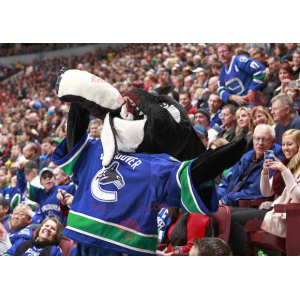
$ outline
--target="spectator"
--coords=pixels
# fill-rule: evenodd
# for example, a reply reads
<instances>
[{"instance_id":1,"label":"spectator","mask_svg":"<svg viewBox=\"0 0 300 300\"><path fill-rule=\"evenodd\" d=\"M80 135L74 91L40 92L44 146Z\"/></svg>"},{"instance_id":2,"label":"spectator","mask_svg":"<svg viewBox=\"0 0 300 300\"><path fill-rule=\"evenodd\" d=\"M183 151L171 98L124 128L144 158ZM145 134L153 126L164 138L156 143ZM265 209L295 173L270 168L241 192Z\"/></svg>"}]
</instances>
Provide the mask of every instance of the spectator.
<instances>
[{"instance_id":1,"label":"spectator","mask_svg":"<svg viewBox=\"0 0 300 300\"><path fill-rule=\"evenodd\" d=\"M160 95L167 95L173 88L171 84L169 84L168 77L168 75L164 73L163 73L159 75L158 79L159 87L154 90Z\"/></svg>"},{"instance_id":2,"label":"spectator","mask_svg":"<svg viewBox=\"0 0 300 300\"><path fill-rule=\"evenodd\" d=\"M38 203L40 207L40 210L33 220L35 224L48 217L56 216L60 219L64 225L66 221L62 214L59 205L60 203L56 196L59 188L66 190L73 195L75 192L75 185L59 186L55 186L55 176L53 170L49 168L44 168L39 172L40 182L43 187L43 189L32 186L29 182L30 190L29 199L34 202ZM19 172L18 181L18 185L20 188L20 190L24 190L26 186L27 182L22 173L23 172Z\"/></svg>"},{"instance_id":3,"label":"spectator","mask_svg":"<svg viewBox=\"0 0 300 300\"><path fill-rule=\"evenodd\" d=\"M290 202L295 203L300 202L300 189L299 185L300 167L300 131L297 129L290 129L283 134L282 141L282 149L285 156L281 162L275 157L274 160L270 159L265 161L260 183L260 187L263 195L267 197L275 194L276 200L267 207L264 206L264 208L274 207L275 204L286 204ZM281 237L286 237L286 231L285 222L286 216L281 214L275 213L273 209L266 214L262 228L268 232ZM270 170L275 171L272 180L269 181L269 176Z\"/></svg>"},{"instance_id":4,"label":"spectator","mask_svg":"<svg viewBox=\"0 0 300 300\"><path fill-rule=\"evenodd\" d=\"M17 186L16 188L16 184L12 186L10 181L8 178L8 167L4 166L2 167L0 167L0 197L4 197L6 199L10 201L11 205L16 202L18 202L17 203L21 201L21 192Z\"/></svg>"},{"instance_id":5,"label":"spectator","mask_svg":"<svg viewBox=\"0 0 300 300\"><path fill-rule=\"evenodd\" d=\"M255 127L259 124L266 124L271 126L275 128L275 123L272 117L265 107L261 106L257 106L252 109L251 114L249 130L252 134L254 131Z\"/></svg>"},{"instance_id":6,"label":"spectator","mask_svg":"<svg viewBox=\"0 0 300 300\"><path fill-rule=\"evenodd\" d=\"M208 82L208 86L202 91L202 95L199 97L197 107L207 107L207 105L209 98L211 94L217 94L218 84L218 77L216 76L212 77L211 77Z\"/></svg>"},{"instance_id":7,"label":"spectator","mask_svg":"<svg viewBox=\"0 0 300 300\"><path fill-rule=\"evenodd\" d=\"M231 256L233 255L230 248L226 242L218 238L212 237L205 237L207 238L197 239L194 240L194 244L189 253L189 256Z\"/></svg>"},{"instance_id":8,"label":"spectator","mask_svg":"<svg viewBox=\"0 0 300 300\"><path fill-rule=\"evenodd\" d=\"M11 247L11 243L8 236L7 231L0 222L0 256L4 256L2 255Z\"/></svg>"},{"instance_id":9,"label":"spectator","mask_svg":"<svg viewBox=\"0 0 300 300\"><path fill-rule=\"evenodd\" d=\"M293 54L292 63L293 61L293 68L292 66L293 72L293 80L298 80L300 77L299 78L300 72L300 50L295 50Z\"/></svg>"},{"instance_id":10,"label":"spectator","mask_svg":"<svg viewBox=\"0 0 300 300\"><path fill-rule=\"evenodd\" d=\"M60 137L56 137L51 140L52 153L53 153L55 149L62 140Z\"/></svg>"},{"instance_id":11,"label":"spectator","mask_svg":"<svg viewBox=\"0 0 300 300\"><path fill-rule=\"evenodd\" d=\"M205 128L201 125L198 124L193 127L196 132L198 136L201 140L205 147L207 148L208 144L208 133Z\"/></svg>"},{"instance_id":12,"label":"spectator","mask_svg":"<svg viewBox=\"0 0 300 300\"><path fill-rule=\"evenodd\" d=\"M89 137L95 139L99 139L100 137L100 135L99 128L101 124L99 119L95 119L91 121L89 125L88 132L89 130Z\"/></svg>"},{"instance_id":13,"label":"spectator","mask_svg":"<svg viewBox=\"0 0 300 300\"><path fill-rule=\"evenodd\" d=\"M246 151L251 151L249 150L253 149L252 132L249 130L250 126L251 112L248 108L244 107L240 107L236 112L235 116L237 121L236 131L235 133L236 139L240 139L242 137L246 137L248 145Z\"/></svg>"},{"instance_id":14,"label":"spectator","mask_svg":"<svg viewBox=\"0 0 300 300\"><path fill-rule=\"evenodd\" d=\"M264 49L260 48L258 49L253 51L251 57L254 60L259 62L262 66L266 67L266 62L265 53Z\"/></svg>"},{"instance_id":15,"label":"spectator","mask_svg":"<svg viewBox=\"0 0 300 300\"><path fill-rule=\"evenodd\" d=\"M276 124L275 130L276 134L276 143L281 145L283 133L289 129L295 128L296 129L300 129L300 116L297 114L295 112L293 100L287 95L282 93L275 97L271 100L272 108L271 113Z\"/></svg>"},{"instance_id":16,"label":"spectator","mask_svg":"<svg viewBox=\"0 0 300 300\"><path fill-rule=\"evenodd\" d=\"M52 217L44 220L39 227L36 232L36 238L27 240L19 239L7 252L4 256L62 256L62 251L58 245L62 238L62 234L64 227L56 218Z\"/></svg>"},{"instance_id":17,"label":"spectator","mask_svg":"<svg viewBox=\"0 0 300 300\"><path fill-rule=\"evenodd\" d=\"M5 163L5 167L6 166L10 168L14 167L18 167L19 161L25 158L23 154L22 153L23 144L16 144L12 146L11 151L10 159Z\"/></svg>"},{"instance_id":18,"label":"spectator","mask_svg":"<svg viewBox=\"0 0 300 300\"><path fill-rule=\"evenodd\" d=\"M286 58L288 61L292 61L293 57L293 55L297 50L297 43L285 43L286 48L287 46L288 52Z\"/></svg>"},{"instance_id":19,"label":"spectator","mask_svg":"<svg viewBox=\"0 0 300 300\"><path fill-rule=\"evenodd\" d=\"M53 149L51 143L52 139L51 137L47 137L42 140L41 149L42 153L40 156L40 164L39 168L40 170L44 168L45 167L47 167L51 159L51 156L53 152Z\"/></svg>"},{"instance_id":20,"label":"spectator","mask_svg":"<svg viewBox=\"0 0 300 300\"><path fill-rule=\"evenodd\" d=\"M57 186L68 185L73 185L73 183L68 175L67 175L63 172L62 172L60 168L56 167L53 170L53 172L55 176L55 183Z\"/></svg>"},{"instance_id":21,"label":"spectator","mask_svg":"<svg viewBox=\"0 0 300 300\"><path fill-rule=\"evenodd\" d=\"M236 119L235 114L237 110L237 108L230 104L226 104L228 105L223 106L221 114L222 127L220 127L221 131L218 133L217 138L223 138L227 140L229 142L235 141L236 139L235 135L236 125Z\"/></svg>"},{"instance_id":22,"label":"spectator","mask_svg":"<svg viewBox=\"0 0 300 300\"><path fill-rule=\"evenodd\" d=\"M252 99L252 92L257 92L261 88L265 75L265 68L259 63L244 55L234 56L234 52L230 44L218 44L217 49L218 55L220 60L224 65L220 72L218 94L224 103L230 103L238 106L241 105L246 105L250 103L248 99ZM259 103L251 103L255 105Z\"/></svg>"},{"instance_id":23,"label":"spectator","mask_svg":"<svg viewBox=\"0 0 300 300\"><path fill-rule=\"evenodd\" d=\"M32 218L34 214L28 205L20 204L13 211L11 218L12 229L10 233L9 234L10 241L12 245L12 246L19 240L28 240L32 238L33 234L33 232L30 226L29 226L32 222Z\"/></svg>"},{"instance_id":24,"label":"spectator","mask_svg":"<svg viewBox=\"0 0 300 300\"><path fill-rule=\"evenodd\" d=\"M235 255L246 255L247 237L244 228L247 228L247 222L251 227L251 222L256 222L255 227L259 229L261 228L268 232L284 238L286 229L285 224L285 214L279 213L275 213L273 208L275 204L294 202L299 202L299 185L296 181L299 176L299 165L300 131L296 129L290 129L284 133L282 150L285 155L280 163L276 156L274 159L265 159L260 179L260 189L264 197L269 197L275 194L275 199L273 202L269 201L262 203L259 209L255 208L250 208L246 209L240 208L234 208L232 215L232 220L230 232L230 242ZM269 180L271 171L274 176Z\"/></svg>"},{"instance_id":25,"label":"spectator","mask_svg":"<svg viewBox=\"0 0 300 300\"><path fill-rule=\"evenodd\" d=\"M288 49L284 43L276 43L275 46L275 51L276 55L280 57L282 62L284 60L287 58Z\"/></svg>"},{"instance_id":26,"label":"spectator","mask_svg":"<svg viewBox=\"0 0 300 300\"><path fill-rule=\"evenodd\" d=\"M272 98L273 97L275 92L280 86L279 72L281 64L281 61L279 56L270 56L268 60L268 66L270 66L266 69L267 77L267 81L266 85L263 89L262 91L263 93L266 97L269 103Z\"/></svg>"},{"instance_id":27,"label":"spectator","mask_svg":"<svg viewBox=\"0 0 300 300\"><path fill-rule=\"evenodd\" d=\"M221 110L222 102L220 98L217 94L212 93L209 97L208 104L209 111L210 117L210 127L212 128L216 125L220 126L222 123L220 116L221 114Z\"/></svg>"},{"instance_id":28,"label":"spectator","mask_svg":"<svg viewBox=\"0 0 300 300\"><path fill-rule=\"evenodd\" d=\"M11 211L10 202L6 199L2 197L0 199L0 222L5 229L8 233L10 232L12 227L11 223L11 219L10 215Z\"/></svg>"},{"instance_id":29,"label":"spectator","mask_svg":"<svg viewBox=\"0 0 300 300\"><path fill-rule=\"evenodd\" d=\"M223 179L219 187L218 192L220 199L220 204L237 206L239 200L242 199L248 200L252 199L263 198L259 187L260 175L263 167L264 157L264 152L267 150L272 149L277 157L282 158L281 146L274 144L275 140L275 130L269 125L260 124L255 129L253 137L254 149L246 153L237 164L232 167L228 173ZM272 172L270 176L274 173Z\"/></svg>"},{"instance_id":30,"label":"spectator","mask_svg":"<svg viewBox=\"0 0 300 300\"><path fill-rule=\"evenodd\" d=\"M179 93L179 101L180 103L183 107L189 116L190 114L193 115L195 113L196 109L197 108L193 107L191 103L192 101L191 97L190 92L186 91L183 91Z\"/></svg>"},{"instance_id":31,"label":"spectator","mask_svg":"<svg viewBox=\"0 0 300 300\"><path fill-rule=\"evenodd\" d=\"M281 84L275 91L274 94L274 96L278 95L280 93L285 93L286 91L287 83L291 80L293 79L293 71L291 67L288 62L285 62L281 63L279 71L279 80Z\"/></svg>"},{"instance_id":32,"label":"spectator","mask_svg":"<svg viewBox=\"0 0 300 300\"><path fill-rule=\"evenodd\" d=\"M294 107L298 109L298 113L299 115L300 103L300 88L287 87L286 90L286 94L293 100L294 106Z\"/></svg>"},{"instance_id":33,"label":"spectator","mask_svg":"<svg viewBox=\"0 0 300 300\"><path fill-rule=\"evenodd\" d=\"M38 166L39 168L40 162L40 158L38 154L38 147L35 143L31 142L29 142L29 143L25 145L23 149L23 153L24 157L28 160L34 161Z\"/></svg>"}]
</instances>

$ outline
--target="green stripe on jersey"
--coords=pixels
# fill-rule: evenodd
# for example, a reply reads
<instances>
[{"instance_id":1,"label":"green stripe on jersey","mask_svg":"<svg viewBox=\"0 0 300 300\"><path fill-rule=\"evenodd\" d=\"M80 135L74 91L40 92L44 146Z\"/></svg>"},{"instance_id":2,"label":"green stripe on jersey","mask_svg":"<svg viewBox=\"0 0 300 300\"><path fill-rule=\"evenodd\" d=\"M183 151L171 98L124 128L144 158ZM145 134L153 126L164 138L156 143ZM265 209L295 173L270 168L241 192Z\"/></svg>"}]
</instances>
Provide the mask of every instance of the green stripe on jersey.
<instances>
[{"instance_id":1,"label":"green stripe on jersey","mask_svg":"<svg viewBox=\"0 0 300 300\"><path fill-rule=\"evenodd\" d=\"M71 176L73 172L73 169L76 163L80 156L81 152L81 150L70 162L62 167L59 168L66 174L66 175Z\"/></svg>"},{"instance_id":2,"label":"green stripe on jersey","mask_svg":"<svg viewBox=\"0 0 300 300\"><path fill-rule=\"evenodd\" d=\"M19 194L15 194L12 199L11 201L11 205L13 209L14 208L20 203L20 196Z\"/></svg>"},{"instance_id":3,"label":"green stripe on jersey","mask_svg":"<svg viewBox=\"0 0 300 300\"><path fill-rule=\"evenodd\" d=\"M193 213L203 214L203 213L200 209L196 201L196 198L193 192L192 188L192 184L189 177L188 170L189 165L192 161L187 161L186 163L185 161L183 167L180 168L177 175L180 181L181 187L181 201L184 206L188 212Z\"/></svg>"},{"instance_id":4,"label":"green stripe on jersey","mask_svg":"<svg viewBox=\"0 0 300 300\"><path fill-rule=\"evenodd\" d=\"M136 251L152 254L156 254L157 242L157 236L143 236L137 232L133 232L126 229L117 224L111 223L108 224L103 221L103 222L99 219L92 219L87 216L77 214L70 211L68 216L67 227L68 228L75 231L80 231L84 234L91 236L97 239L104 240L111 243Z\"/></svg>"},{"instance_id":5,"label":"green stripe on jersey","mask_svg":"<svg viewBox=\"0 0 300 300\"><path fill-rule=\"evenodd\" d=\"M29 182L29 199L33 201L37 200L35 198L34 188Z\"/></svg>"}]
</instances>

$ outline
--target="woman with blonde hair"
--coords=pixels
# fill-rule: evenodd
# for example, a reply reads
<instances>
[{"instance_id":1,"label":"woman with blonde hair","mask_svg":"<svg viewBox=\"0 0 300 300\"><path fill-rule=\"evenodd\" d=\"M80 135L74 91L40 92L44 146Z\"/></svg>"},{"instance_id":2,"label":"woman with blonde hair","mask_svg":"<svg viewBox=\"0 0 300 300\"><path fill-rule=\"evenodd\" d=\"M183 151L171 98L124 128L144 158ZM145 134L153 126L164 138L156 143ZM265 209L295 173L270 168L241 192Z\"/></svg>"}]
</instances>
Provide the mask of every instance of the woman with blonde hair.
<instances>
[{"instance_id":1,"label":"woman with blonde hair","mask_svg":"<svg viewBox=\"0 0 300 300\"><path fill-rule=\"evenodd\" d=\"M246 151L249 151L253 149L253 142L252 137L253 133L249 130L250 128L251 112L247 107L242 106L236 111L235 115L237 123L235 134L237 140L241 138L242 137L246 137L248 145Z\"/></svg>"},{"instance_id":2,"label":"woman with blonde hair","mask_svg":"<svg viewBox=\"0 0 300 300\"><path fill-rule=\"evenodd\" d=\"M275 123L271 115L265 107L261 106L256 106L252 108L251 115L249 127L249 132L251 132L253 134L255 127L259 124L266 124L271 126L275 126Z\"/></svg>"},{"instance_id":3,"label":"woman with blonde hair","mask_svg":"<svg viewBox=\"0 0 300 300\"><path fill-rule=\"evenodd\" d=\"M296 129L290 129L283 134L282 139L282 150L284 154L284 158L280 162L274 155L274 159L265 159L260 184L260 188L263 195L267 197L275 195L276 200L272 203L263 204L260 208L264 208L265 209L268 204L271 208L276 204L283 204L300 202L300 181L298 184L297 182L300 176L300 130ZM286 237L286 217L285 213L275 213L274 208L266 214L261 228L268 232L281 237ZM270 181L269 179L269 169L276 170Z\"/></svg>"},{"instance_id":4,"label":"woman with blonde hair","mask_svg":"<svg viewBox=\"0 0 300 300\"><path fill-rule=\"evenodd\" d=\"M266 153L260 180L260 186L261 194L265 197L270 197L275 194L275 200L262 203L259 208L240 208L241 211L237 211L232 213L230 233L229 241L232 249L235 255L247 255L246 249L247 247L247 236L245 230L245 226L251 221L255 220L255 227L266 231L272 234L285 238L286 234L286 227L285 225L286 213L275 213L274 208L274 204L285 204L291 202L300 202L300 182L297 184L297 180L300 176L300 130L294 129L290 129L283 134L282 139L282 150L284 154L284 158L280 161L273 155L274 159L266 159ZM275 171L271 179L269 179L271 169Z\"/></svg>"}]
</instances>

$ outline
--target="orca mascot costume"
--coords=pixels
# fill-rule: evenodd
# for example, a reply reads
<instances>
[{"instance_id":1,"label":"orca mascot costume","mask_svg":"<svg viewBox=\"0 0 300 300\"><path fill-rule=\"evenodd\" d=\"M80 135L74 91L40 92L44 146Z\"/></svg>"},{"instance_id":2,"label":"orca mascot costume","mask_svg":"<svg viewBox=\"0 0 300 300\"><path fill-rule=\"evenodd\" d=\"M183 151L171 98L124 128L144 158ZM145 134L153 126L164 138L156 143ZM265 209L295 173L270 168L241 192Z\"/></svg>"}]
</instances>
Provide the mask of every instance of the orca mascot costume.
<instances>
[{"instance_id":1,"label":"orca mascot costume","mask_svg":"<svg viewBox=\"0 0 300 300\"><path fill-rule=\"evenodd\" d=\"M53 154L52 159L67 175L71 176L78 187L68 217L68 224L64 232L66 236L76 241L94 254L128 253L134 255L155 255L157 243L157 214L162 207L180 207L187 212L209 214L218 211L218 200L213 179L226 169L234 165L244 153L247 143L245 139L223 146L215 150L206 150L190 123L190 119L183 108L178 102L167 96L154 96L141 89L134 89L122 95L107 82L87 72L76 70L62 70L57 82L56 91L60 100L71 103L68 119L67 136L57 147ZM88 139L87 131L90 113L104 121L101 140Z\"/></svg>"}]
</instances>

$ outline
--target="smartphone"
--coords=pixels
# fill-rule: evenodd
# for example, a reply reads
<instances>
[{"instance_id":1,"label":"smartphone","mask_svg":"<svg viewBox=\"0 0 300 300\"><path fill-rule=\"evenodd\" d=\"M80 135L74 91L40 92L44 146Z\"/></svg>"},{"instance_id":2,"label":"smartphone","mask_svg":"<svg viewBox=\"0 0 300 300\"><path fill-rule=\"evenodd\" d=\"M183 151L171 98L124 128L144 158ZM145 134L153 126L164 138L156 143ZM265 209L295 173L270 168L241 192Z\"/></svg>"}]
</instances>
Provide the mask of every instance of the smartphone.
<instances>
[{"instance_id":1,"label":"smartphone","mask_svg":"<svg viewBox=\"0 0 300 300\"><path fill-rule=\"evenodd\" d=\"M296 88L299 87L299 81L289 81L287 84L288 87Z\"/></svg>"},{"instance_id":2,"label":"smartphone","mask_svg":"<svg viewBox=\"0 0 300 300\"><path fill-rule=\"evenodd\" d=\"M265 154L266 152L266 159L273 159L274 161L274 152L271 150L266 150Z\"/></svg>"}]
</instances>

